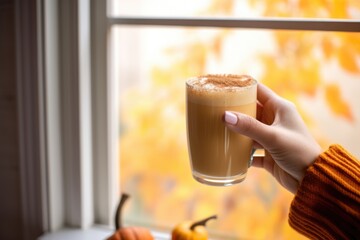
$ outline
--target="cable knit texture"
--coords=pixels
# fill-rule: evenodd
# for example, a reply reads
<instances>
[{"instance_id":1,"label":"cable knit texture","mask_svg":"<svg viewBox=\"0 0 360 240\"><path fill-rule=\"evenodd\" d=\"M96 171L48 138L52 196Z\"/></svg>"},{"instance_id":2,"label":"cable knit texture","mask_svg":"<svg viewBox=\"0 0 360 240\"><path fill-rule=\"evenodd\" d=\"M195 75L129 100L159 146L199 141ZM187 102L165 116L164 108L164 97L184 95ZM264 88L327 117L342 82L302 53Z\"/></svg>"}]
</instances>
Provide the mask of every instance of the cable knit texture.
<instances>
[{"instance_id":1,"label":"cable knit texture","mask_svg":"<svg viewBox=\"0 0 360 240\"><path fill-rule=\"evenodd\" d=\"M321 154L315 162L308 169L291 205L289 216L289 224L300 233L312 239L360 239L360 162L339 145L332 145L328 150Z\"/></svg>"}]
</instances>

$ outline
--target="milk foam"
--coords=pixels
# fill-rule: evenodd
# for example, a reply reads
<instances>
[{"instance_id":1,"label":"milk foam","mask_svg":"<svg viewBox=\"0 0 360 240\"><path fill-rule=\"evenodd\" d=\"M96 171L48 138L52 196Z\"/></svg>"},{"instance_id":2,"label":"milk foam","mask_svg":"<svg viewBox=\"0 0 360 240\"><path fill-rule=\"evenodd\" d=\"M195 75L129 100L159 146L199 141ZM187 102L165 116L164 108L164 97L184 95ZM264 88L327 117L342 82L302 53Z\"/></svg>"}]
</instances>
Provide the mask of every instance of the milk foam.
<instances>
[{"instance_id":1,"label":"milk foam","mask_svg":"<svg viewBox=\"0 0 360 240\"><path fill-rule=\"evenodd\" d=\"M187 81L187 97L189 101L201 104L219 106L232 106L248 104L256 101L256 80L251 77L247 75L217 74L210 74L192 78Z\"/></svg>"},{"instance_id":2,"label":"milk foam","mask_svg":"<svg viewBox=\"0 0 360 240\"><path fill-rule=\"evenodd\" d=\"M253 85L256 81L251 77L247 75L222 74L209 74L205 75L193 78L188 81L188 84L195 88L201 88L207 90L214 90L221 91L242 88Z\"/></svg>"}]
</instances>

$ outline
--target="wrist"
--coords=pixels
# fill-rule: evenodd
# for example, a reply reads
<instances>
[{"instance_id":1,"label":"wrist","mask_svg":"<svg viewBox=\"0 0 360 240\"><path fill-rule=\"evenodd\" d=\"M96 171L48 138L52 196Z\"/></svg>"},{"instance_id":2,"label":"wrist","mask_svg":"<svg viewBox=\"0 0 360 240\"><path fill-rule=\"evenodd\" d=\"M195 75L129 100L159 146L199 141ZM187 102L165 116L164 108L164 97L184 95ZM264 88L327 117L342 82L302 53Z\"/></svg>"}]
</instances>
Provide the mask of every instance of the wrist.
<instances>
[{"instance_id":1,"label":"wrist","mask_svg":"<svg viewBox=\"0 0 360 240\"><path fill-rule=\"evenodd\" d=\"M300 171L300 175L298 179L299 181L299 187L300 185L301 184L309 169L319 158L323 152L323 151L320 146L316 144L314 148L310 151L309 150L309 155L308 155L306 160L304 161L305 163L303 167L302 171Z\"/></svg>"}]
</instances>

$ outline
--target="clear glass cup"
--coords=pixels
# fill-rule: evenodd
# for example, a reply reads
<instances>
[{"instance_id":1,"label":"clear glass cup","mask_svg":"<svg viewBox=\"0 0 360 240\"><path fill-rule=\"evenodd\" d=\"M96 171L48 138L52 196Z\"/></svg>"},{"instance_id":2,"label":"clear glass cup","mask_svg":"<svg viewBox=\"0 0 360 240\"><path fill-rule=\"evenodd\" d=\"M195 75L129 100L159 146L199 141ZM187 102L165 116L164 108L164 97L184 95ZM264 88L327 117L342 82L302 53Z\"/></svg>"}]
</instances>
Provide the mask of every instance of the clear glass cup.
<instances>
[{"instance_id":1,"label":"clear glass cup","mask_svg":"<svg viewBox=\"0 0 360 240\"><path fill-rule=\"evenodd\" d=\"M207 185L222 186L229 186L240 182L244 180L253 157L253 143L251 139L247 137L233 132L226 127L224 123L223 118L225 111L232 111L244 113L256 118L257 90L257 81L248 75L218 74L210 74L191 78L186 81L186 105L188 148L193 177L198 181ZM248 81L245 86L226 86L231 83L239 79ZM216 84L211 83L203 85L201 82L207 79L215 79Z\"/></svg>"}]
</instances>

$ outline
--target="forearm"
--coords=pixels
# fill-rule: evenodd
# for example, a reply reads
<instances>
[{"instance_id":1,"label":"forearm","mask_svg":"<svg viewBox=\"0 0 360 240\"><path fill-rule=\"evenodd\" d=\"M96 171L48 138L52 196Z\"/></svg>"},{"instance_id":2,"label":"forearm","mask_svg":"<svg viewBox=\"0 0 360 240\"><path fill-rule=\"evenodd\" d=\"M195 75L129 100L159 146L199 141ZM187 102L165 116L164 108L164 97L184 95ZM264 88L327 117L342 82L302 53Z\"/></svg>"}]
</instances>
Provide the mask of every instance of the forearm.
<instances>
[{"instance_id":1,"label":"forearm","mask_svg":"<svg viewBox=\"0 0 360 240\"><path fill-rule=\"evenodd\" d=\"M289 217L289 222L292 227L304 235L312 239L355 239L360 237L360 162L348 153L339 145L333 145L319 157L312 166L308 169L291 205Z\"/></svg>"}]
</instances>

